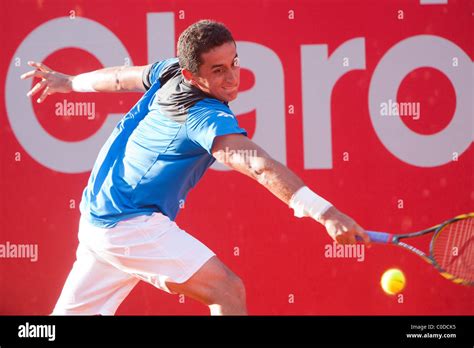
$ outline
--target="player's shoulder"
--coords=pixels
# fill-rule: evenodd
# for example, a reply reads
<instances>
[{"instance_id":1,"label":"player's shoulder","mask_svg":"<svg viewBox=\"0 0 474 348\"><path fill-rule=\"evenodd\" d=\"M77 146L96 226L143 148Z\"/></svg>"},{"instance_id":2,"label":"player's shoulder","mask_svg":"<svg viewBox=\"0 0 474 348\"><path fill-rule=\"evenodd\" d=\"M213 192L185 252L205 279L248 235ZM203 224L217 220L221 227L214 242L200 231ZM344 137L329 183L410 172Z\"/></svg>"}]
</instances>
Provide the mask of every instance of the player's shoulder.
<instances>
[{"instance_id":1,"label":"player's shoulder","mask_svg":"<svg viewBox=\"0 0 474 348\"><path fill-rule=\"evenodd\" d=\"M167 70L180 70L180 67L178 58L171 58L161 62L161 67L162 73Z\"/></svg>"},{"instance_id":2,"label":"player's shoulder","mask_svg":"<svg viewBox=\"0 0 474 348\"><path fill-rule=\"evenodd\" d=\"M195 104L189 111L189 116L193 118L206 119L231 118L235 118L234 114L227 104L220 101L214 98L204 98Z\"/></svg>"},{"instance_id":3,"label":"player's shoulder","mask_svg":"<svg viewBox=\"0 0 474 348\"><path fill-rule=\"evenodd\" d=\"M152 70L162 70L166 68L175 66L179 66L179 61L177 57L172 57L174 58L170 58L162 60L156 61L155 63L151 64Z\"/></svg>"},{"instance_id":4,"label":"player's shoulder","mask_svg":"<svg viewBox=\"0 0 474 348\"><path fill-rule=\"evenodd\" d=\"M172 77L176 75L180 72L180 67L178 58L172 58L159 61L151 65L149 73L150 77L149 78L150 82L153 82L157 80L167 80Z\"/></svg>"}]
</instances>

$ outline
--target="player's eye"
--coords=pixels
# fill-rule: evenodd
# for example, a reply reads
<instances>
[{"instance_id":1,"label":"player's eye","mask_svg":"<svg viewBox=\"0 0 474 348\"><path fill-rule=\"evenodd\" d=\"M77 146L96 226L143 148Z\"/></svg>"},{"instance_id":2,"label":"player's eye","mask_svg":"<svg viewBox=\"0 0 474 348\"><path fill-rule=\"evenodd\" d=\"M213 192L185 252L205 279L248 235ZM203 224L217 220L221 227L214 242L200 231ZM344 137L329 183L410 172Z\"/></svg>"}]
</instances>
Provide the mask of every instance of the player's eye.
<instances>
[{"instance_id":1,"label":"player's eye","mask_svg":"<svg viewBox=\"0 0 474 348\"><path fill-rule=\"evenodd\" d=\"M217 70L216 68L213 72L216 74L219 74L223 72L223 69L219 68Z\"/></svg>"}]
</instances>

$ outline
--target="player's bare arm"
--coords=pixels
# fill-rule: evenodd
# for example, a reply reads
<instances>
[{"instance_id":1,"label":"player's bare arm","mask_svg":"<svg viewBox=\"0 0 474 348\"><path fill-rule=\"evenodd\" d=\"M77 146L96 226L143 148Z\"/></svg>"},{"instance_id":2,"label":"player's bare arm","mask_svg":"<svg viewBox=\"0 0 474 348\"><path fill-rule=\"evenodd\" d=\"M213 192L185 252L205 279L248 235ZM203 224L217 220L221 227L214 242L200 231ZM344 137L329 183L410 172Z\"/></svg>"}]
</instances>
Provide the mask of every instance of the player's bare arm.
<instances>
[{"instance_id":1,"label":"player's bare arm","mask_svg":"<svg viewBox=\"0 0 474 348\"><path fill-rule=\"evenodd\" d=\"M213 145L212 152L217 161L226 165L233 169L254 179L265 187L286 204L291 206L291 201L300 190L308 190L302 180L288 168L274 159L260 147L245 136L238 134L231 134L216 138ZM360 236L365 242L369 242L369 238L363 229L351 218L341 212L333 206L331 206L316 218L311 214L306 214L312 217L325 226L329 235L337 242L343 244L356 242L356 236Z\"/></svg>"},{"instance_id":2,"label":"player's bare arm","mask_svg":"<svg viewBox=\"0 0 474 348\"><path fill-rule=\"evenodd\" d=\"M147 66L118 66L101 69L74 76L61 73L53 70L43 64L38 62L31 61L27 63L36 69L25 73L20 78L25 79L35 77L42 79L26 94L29 98L42 91L37 101L39 103L43 102L48 96L55 93L84 92L144 92L145 88L142 81L142 75Z\"/></svg>"}]
</instances>

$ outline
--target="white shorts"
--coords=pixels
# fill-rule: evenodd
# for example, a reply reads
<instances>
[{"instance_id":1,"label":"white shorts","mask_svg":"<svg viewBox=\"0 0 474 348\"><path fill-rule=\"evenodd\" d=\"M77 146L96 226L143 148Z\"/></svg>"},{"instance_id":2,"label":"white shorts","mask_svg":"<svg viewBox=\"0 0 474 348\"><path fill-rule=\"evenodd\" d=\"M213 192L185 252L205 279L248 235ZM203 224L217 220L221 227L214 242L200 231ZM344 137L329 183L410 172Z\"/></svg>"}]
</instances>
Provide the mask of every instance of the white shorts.
<instances>
[{"instance_id":1,"label":"white shorts","mask_svg":"<svg viewBox=\"0 0 474 348\"><path fill-rule=\"evenodd\" d=\"M171 293L165 282L183 283L201 268L215 254L205 245L181 229L166 216L160 213L155 213L150 216L141 216L119 222L115 227L107 229L94 226L81 217L79 231L79 244L76 255L76 260L65 284L52 315L113 315L121 303L140 280L144 280L158 288Z\"/></svg>"}]
</instances>

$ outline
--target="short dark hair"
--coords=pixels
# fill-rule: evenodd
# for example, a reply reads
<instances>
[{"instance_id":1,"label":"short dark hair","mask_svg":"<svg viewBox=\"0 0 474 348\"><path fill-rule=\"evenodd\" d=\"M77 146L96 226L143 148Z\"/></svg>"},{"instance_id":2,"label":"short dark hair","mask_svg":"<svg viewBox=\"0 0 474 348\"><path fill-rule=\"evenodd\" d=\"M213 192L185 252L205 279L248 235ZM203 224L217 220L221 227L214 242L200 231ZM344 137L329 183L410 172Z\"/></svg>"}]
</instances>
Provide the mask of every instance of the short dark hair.
<instances>
[{"instance_id":1,"label":"short dark hair","mask_svg":"<svg viewBox=\"0 0 474 348\"><path fill-rule=\"evenodd\" d=\"M230 31L226 27L224 24L210 20L201 20L189 26L189 27L182 32L179 38L177 48L180 67L188 70L193 73L197 73L199 68L202 63L201 54L208 52L214 48L228 42L235 42Z\"/></svg>"}]
</instances>

